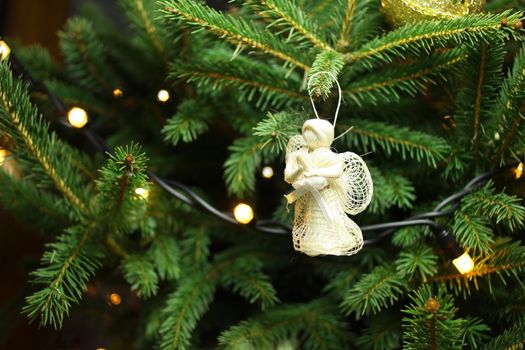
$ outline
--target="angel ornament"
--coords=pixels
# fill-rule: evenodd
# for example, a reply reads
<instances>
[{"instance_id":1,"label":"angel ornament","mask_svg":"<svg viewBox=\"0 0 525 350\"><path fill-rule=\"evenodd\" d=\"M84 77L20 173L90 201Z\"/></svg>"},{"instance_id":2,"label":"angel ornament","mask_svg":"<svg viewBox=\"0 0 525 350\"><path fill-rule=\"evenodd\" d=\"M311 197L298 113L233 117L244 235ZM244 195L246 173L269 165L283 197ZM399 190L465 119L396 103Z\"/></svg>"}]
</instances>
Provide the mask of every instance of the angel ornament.
<instances>
[{"instance_id":1,"label":"angel ornament","mask_svg":"<svg viewBox=\"0 0 525 350\"><path fill-rule=\"evenodd\" d=\"M310 256L325 255L351 255L356 253L363 247L363 239L361 231L357 224L349 218L347 214L355 215L363 211L370 203L373 191L373 183L368 169L361 157L349 151L338 155L329 148L334 140L334 126L329 121L317 118L305 121L302 130L302 135L293 136L287 145L286 156L285 181L291 184L295 190L286 196L288 203L295 203L295 215L292 233L294 249Z\"/></svg>"}]
</instances>

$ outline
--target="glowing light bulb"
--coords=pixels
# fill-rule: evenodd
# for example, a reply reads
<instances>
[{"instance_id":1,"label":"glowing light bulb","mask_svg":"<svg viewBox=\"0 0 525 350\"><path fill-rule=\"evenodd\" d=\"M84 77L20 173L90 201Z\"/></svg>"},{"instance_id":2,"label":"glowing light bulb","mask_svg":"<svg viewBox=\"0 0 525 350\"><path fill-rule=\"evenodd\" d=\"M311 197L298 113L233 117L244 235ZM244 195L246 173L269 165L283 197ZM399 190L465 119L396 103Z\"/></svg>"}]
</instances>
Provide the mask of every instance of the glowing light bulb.
<instances>
[{"instance_id":1,"label":"glowing light bulb","mask_svg":"<svg viewBox=\"0 0 525 350\"><path fill-rule=\"evenodd\" d=\"M272 167L268 166L264 166L262 170L262 176L267 179L269 179L274 176L274 171Z\"/></svg>"},{"instance_id":2,"label":"glowing light bulb","mask_svg":"<svg viewBox=\"0 0 525 350\"><path fill-rule=\"evenodd\" d=\"M0 40L0 60L5 60L9 55L11 51L10 47L4 42L5 41Z\"/></svg>"},{"instance_id":3,"label":"glowing light bulb","mask_svg":"<svg viewBox=\"0 0 525 350\"><path fill-rule=\"evenodd\" d=\"M136 188L135 192L136 194L144 199L147 199L149 196L149 191L143 188L139 187L140 188Z\"/></svg>"},{"instance_id":4,"label":"glowing light bulb","mask_svg":"<svg viewBox=\"0 0 525 350\"><path fill-rule=\"evenodd\" d=\"M73 107L68 111L68 115L67 115L70 125L74 127L75 128L80 128L84 127L87 123L89 119L88 118L87 112L83 109L79 107Z\"/></svg>"},{"instance_id":5,"label":"glowing light bulb","mask_svg":"<svg viewBox=\"0 0 525 350\"><path fill-rule=\"evenodd\" d=\"M4 149L0 149L0 166L2 166L8 155L8 152Z\"/></svg>"},{"instance_id":6,"label":"glowing light bulb","mask_svg":"<svg viewBox=\"0 0 525 350\"><path fill-rule=\"evenodd\" d=\"M163 102L163 103L166 102L170 99L170 95L168 91L164 89L162 89L158 91L157 96L158 101Z\"/></svg>"},{"instance_id":7,"label":"glowing light bulb","mask_svg":"<svg viewBox=\"0 0 525 350\"><path fill-rule=\"evenodd\" d=\"M115 98L119 98L123 96L123 91L119 88L115 88L113 91L113 95Z\"/></svg>"},{"instance_id":8,"label":"glowing light bulb","mask_svg":"<svg viewBox=\"0 0 525 350\"><path fill-rule=\"evenodd\" d=\"M518 166L514 169L514 174L516 179L517 179L521 178L523 174L524 166L523 162L520 162Z\"/></svg>"},{"instance_id":9,"label":"glowing light bulb","mask_svg":"<svg viewBox=\"0 0 525 350\"><path fill-rule=\"evenodd\" d=\"M464 274L468 273L472 271L474 267L474 262L470 256L466 251L465 253L464 253L460 256L452 261L455 266L460 273Z\"/></svg>"},{"instance_id":10,"label":"glowing light bulb","mask_svg":"<svg viewBox=\"0 0 525 350\"><path fill-rule=\"evenodd\" d=\"M233 213L236 221L242 224L246 224L250 223L253 219L254 217L254 213L252 208L248 204L242 203L240 203L234 208Z\"/></svg>"},{"instance_id":11,"label":"glowing light bulb","mask_svg":"<svg viewBox=\"0 0 525 350\"><path fill-rule=\"evenodd\" d=\"M120 295L117 293L111 293L109 296L109 300L111 304L116 305L120 305L122 300Z\"/></svg>"}]
</instances>

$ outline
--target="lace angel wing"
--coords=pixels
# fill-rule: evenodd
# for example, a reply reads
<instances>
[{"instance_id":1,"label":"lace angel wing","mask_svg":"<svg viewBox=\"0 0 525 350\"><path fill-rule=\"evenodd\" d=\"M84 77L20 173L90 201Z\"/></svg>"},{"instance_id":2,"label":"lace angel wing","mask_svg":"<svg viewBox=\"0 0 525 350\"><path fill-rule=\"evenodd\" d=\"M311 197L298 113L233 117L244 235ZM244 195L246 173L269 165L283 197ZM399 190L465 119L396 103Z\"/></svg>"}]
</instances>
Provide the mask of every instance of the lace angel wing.
<instances>
[{"instance_id":1,"label":"lace angel wing","mask_svg":"<svg viewBox=\"0 0 525 350\"><path fill-rule=\"evenodd\" d=\"M286 152L286 156L285 181L289 183L293 183L294 181L298 180L302 173L302 168L299 164L297 160L297 155L302 154L308 154L308 147L306 143L301 135L296 135L291 137L287 145Z\"/></svg>"},{"instance_id":2,"label":"lace angel wing","mask_svg":"<svg viewBox=\"0 0 525 350\"><path fill-rule=\"evenodd\" d=\"M339 155L344 162L344 166L343 173L339 179L335 181L332 185L339 197L342 203L345 212L351 215L355 215L363 211L369 204L372 198L373 192L373 182L369 171L365 163L360 156L352 152L346 152Z\"/></svg>"}]
</instances>

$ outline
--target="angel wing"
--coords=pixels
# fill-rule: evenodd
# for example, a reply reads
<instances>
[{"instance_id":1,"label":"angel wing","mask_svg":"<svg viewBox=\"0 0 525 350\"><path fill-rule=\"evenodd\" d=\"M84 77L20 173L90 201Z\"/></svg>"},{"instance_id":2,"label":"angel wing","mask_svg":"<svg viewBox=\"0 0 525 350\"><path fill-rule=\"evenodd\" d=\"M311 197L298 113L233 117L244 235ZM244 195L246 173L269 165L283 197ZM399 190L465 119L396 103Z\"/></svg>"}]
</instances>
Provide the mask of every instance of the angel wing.
<instances>
[{"instance_id":1,"label":"angel wing","mask_svg":"<svg viewBox=\"0 0 525 350\"><path fill-rule=\"evenodd\" d=\"M296 135L291 137L287 145L286 152L285 182L292 183L298 180L302 174L302 168L297 160L297 156L300 154L306 155L308 152L308 147L306 143L301 135Z\"/></svg>"},{"instance_id":2,"label":"angel wing","mask_svg":"<svg viewBox=\"0 0 525 350\"><path fill-rule=\"evenodd\" d=\"M369 171L365 163L360 156L352 152L346 152L339 155L344 162L343 174L331 184L341 201L344 211L351 215L355 215L363 211L369 204L372 198L373 192L373 182Z\"/></svg>"}]
</instances>

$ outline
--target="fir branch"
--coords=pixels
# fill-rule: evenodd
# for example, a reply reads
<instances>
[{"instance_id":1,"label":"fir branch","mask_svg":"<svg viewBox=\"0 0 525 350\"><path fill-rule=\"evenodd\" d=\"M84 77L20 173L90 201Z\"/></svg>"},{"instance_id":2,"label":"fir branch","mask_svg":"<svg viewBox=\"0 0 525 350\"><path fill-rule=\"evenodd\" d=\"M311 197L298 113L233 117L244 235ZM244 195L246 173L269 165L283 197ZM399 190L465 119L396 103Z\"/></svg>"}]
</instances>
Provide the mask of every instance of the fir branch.
<instances>
[{"instance_id":1,"label":"fir branch","mask_svg":"<svg viewBox=\"0 0 525 350\"><path fill-rule=\"evenodd\" d=\"M0 127L11 136L16 145L13 151L28 169L33 171L37 182L45 183L45 178L49 178L57 189L62 193L78 214L87 215L89 211L85 203L87 194L83 193L83 179L73 167L66 163L61 162L54 154L66 154L69 147L59 141L54 133L49 132L49 125L44 121L30 101L26 88L19 82L14 80L7 64L0 62Z\"/></svg>"},{"instance_id":2,"label":"fir branch","mask_svg":"<svg viewBox=\"0 0 525 350\"><path fill-rule=\"evenodd\" d=\"M210 249L211 240L207 231L201 224L197 226L188 228L184 233L184 238L181 243L182 266L188 269L193 268L197 270L203 269L207 264L210 253Z\"/></svg>"},{"instance_id":3,"label":"fir branch","mask_svg":"<svg viewBox=\"0 0 525 350\"><path fill-rule=\"evenodd\" d=\"M496 244L492 252L482 256L474 256L473 259L475 263L474 268L471 272L465 274L455 273L437 275L429 279L432 282L447 282L451 289L468 296L471 291L472 286L477 289L479 288L478 278L485 277L490 289L492 289L492 275L497 275L502 284L506 284L506 277L512 277L519 281L519 272L525 270L525 264L523 257L525 254L525 248L520 246L520 242L509 243L504 241Z\"/></svg>"},{"instance_id":4,"label":"fir branch","mask_svg":"<svg viewBox=\"0 0 525 350\"><path fill-rule=\"evenodd\" d=\"M208 130L208 121L213 115L212 109L201 101L190 99L184 101L178 106L178 110L174 116L167 120L167 124L163 127L162 131L165 141L175 145L181 140L186 143L194 141L200 135Z\"/></svg>"},{"instance_id":5,"label":"fir branch","mask_svg":"<svg viewBox=\"0 0 525 350\"><path fill-rule=\"evenodd\" d=\"M157 235L154 239L151 246L148 250L148 255L154 263L154 266L160 279L173 280L178 279L181 274L181 250L175 238L173 237L162 235Z\"/></svg>"},{"instance_id":6,"label":"fir branch","mask_svg":"<svg viewBox=\"0 0 525 350\"><path fill-rule=\"evenodd\" d=\"M501 334L494 338L487 344L482 348L485 350L499 349L504 350L519 350L525 348L525 324L521 323L514 326L506 330Z\"/></svg>"},{"instance_id":7,"label":"fir branch","mask_svg":"<svg viewBox=\"0 0 525 350\"><path fill-rule=\"evenodd\" d=\"M198 321L207 310L215 292L217 279L218 270L211 268L201 272L194 271L179 283L177 290L167 297L166 305L162 311L164 317L160 329L161 342L159 347L164 350L181 349L188 349L190 345L192 331L195 329Z\"/></svg>"},{"instance_id":8,"label":"fir branch","mask_svg":"<svg viewBox=\"0 0 525 350\"><path fill-rule=\"evenodd\" d=\"M136 143L129 146L123 147L116 147L113 153L109 153L109 158L106 165L100 170L101 176L96 182L99 193L97 197L97 208L99 212L98 216L100 221L106 223L110 234L115 234L119 232L129 232L137 227L138 223L145 214L147 207L147 201L136 192L136 188L143 188L148 191L148 184L146 174L145 176L147 158Z\"/></svg>"},{"instance_id":9,"label":"fir branch","mask_svg":"<svg viewBox=\"0 0 525 350\"><path fill-rule=\"evenodd\" d=\"M119 3L121 7L138 33L142 34L151 44L157 54L164 62L168 62L168 56L166 46L165 38L170 37L170 33L162 27L161 22L155 19L154 14L159 9L155 1L145 0L120 0Z\"/></svg>"},{"instance_id":10,"label":"fir branch","mask_svg":"<svg viewBox=\"0 0 525 350\"><path fill-rule=\"evenodd\" d=\"M418 277L424 282L430 277L436 274L437 270L438 256L436 256L430 248L425 246L418 246L410 248L405 251L401 252L395 262L397 273L402 276L408 276L411 278Z\"/></svg>"},{"instance_id":11,"label":"fir branch","mask_svg":"<svg viewBox=\"0 0 525 350\"><path fill-rule=\"evenodd\" d=\"M384 102L399 101L402 94L414 96L424 90L426 85L429 83L435 84L436 78L443 78L443 72L465 61L467 55L460 50L453 50L444 54L435 54L425 58L423 62L415 62L398 66L394 69L391 67L385 70L367 74L361 79L354 80L349 84L345 86L344 94L352 99L359 107L365 103L370 104L380 104Z\"/></svg>"},{"instance_id":12,"label":"fir branch","mask_svg":"<svg viewBox=\"0 0 525 350\"><path fill-rule=\"evenodd\" d=\"M273 349L285 338L301 337L302 349L330 349L343 348L345 343L345 324L337 315L332 306L323 299L305 304L287 305L273 308L265 313L242 322L232 327L221 334L219 338L219 343L222 349L240 350L245 349Z\"/></svg>"},{"instance_id":13,"label":"fir branch","mask_svg":"<svg viewBox=\"0 0 525 350\"><path fill-rule=\"evenodd\" d=\"M238 293L248 301L252 303L259 301L263 310L267 309L277 303L279 300L276 295L277 293L272 285L268 276L262 272L262 262L255 257L246 255L238 258L233 266L222 274L221 279L221 283L225 286L232 289L232 291Z\"/></svg>"},{"instance_id":14,"label":"fir branch","mask_svg":"<svg viewBox=\"0 0 525 350\"><path fill-rule=\"evenodd\" d=\"M64 316L67 316L73 303L78 303L87 286L86 284L88 279L100 265L100 248L88 246L88 241L93 232L95 226L94 222L86 227L82 225L70 227L59 237L58 241L47 245L48 249L41 260L45 265L32 273L35 283L46 287L26 298L27 305L23 307L23 312L32 320L40 318L40 325L51 325L56 329L61 327Z\"/></svg>"},{"instance_id":15,"label":"fir branch","mask_svg":"<svg viewBox=\"0 0 525 350\"><path fill-rule=\"evenodd\" d=\"M387 209L393 206L401 208L412 208L414 200L416 199L414 186L407 178L395 173L389 173L388 176L382 171L375 167L369 167L374 183L374 188L373 199L370 205L369 210L373 213L382 213Z\"/></svg>"},{"instance_id":16,"label":"fir branch","mask_svg":"<svg viewBox=\"0 0 525 350\"><path fill-rule=\"evenodd\" d=\"M506 51L503 41L490 41L490 47L485 44L476 47L469 50L469 57L466 63L460 69L459 76L462 82L457 100L458 108L455 114L458 124L458 128L471 128L472 130L468 144L472 146L473 156L476 163L480 154L479 149L481 136L487 142L487 137L483 135L484 125L490 125L490 121L494 119L492 113L493 107L497 100L502 77L502 66ZM493 142L492 135L489 142Z\"/></svg>"},{"instance_id":17,"label":"fir branch","mask_svg":"<svg viewBox=\"0 0 525 350\"><path fill-rule=\"evenodd\" d=\"M465 321L454 317L457 310L454 306L452 296L446 293L444 288L439 288L435 294L430 286L426 285L417 290L410 296L411 304L403 310L404 315L403 320L403 349L413 350L442 349L456 349L458 350L462 348L462 327Z\"/></svg>"},{"instance_id":18,"label":"fir branch","mask_svg":"<svg viewBox=\"0 0 525 350\"><path fill-rule=\"evenodd\" d=\"M335 51L323 51L317 55L310 71L308 75L310 87L309 88L309 92L310 96L321 97L324 99L328 98L332 87L336 81L344 65L343 55Z\"/></svg>"},{"instance_id":19,"label":"fir branch","mask_svg":"<svg viewBox=\"0 0 525 350\"><path fill-rule=\"evenodd\" d=\"M401 295L406 286L406 281L395 273L391 268L384 266L377 266L371 273L363 275L359 281L347 292L341 304L341 307L345 314L355 313L356 319L360 318L364 315L374 314L392 305Z\"/></svg>"},{"instance_id":20,"label":"fir branch","mask_svg":"<svg viewBox=\"0 0 525 350\"><path fill-rule=\"evenodd\" d=\"M289 27L290 32L288 40L293 40L296 34L297 33L316 47L322 50L332 50L317 28L305 12L291 0L260 0L260 4L267 9L263 14L269 14L279 19L271 23L268 27L275 26L282 26L281 22L285 22Z\"/></svg>"},{"instance_id":21,"label":"fir branch","mask_svg":"<svg viewBox=\"0 0 525 350\"><path fill-rule=\"evenodd\" d=\"M306 119L304 113L294 112L284 112L274 113L269 112L267 118L260 121L253 130L253 135L258 137L262 144L261 148L269 148L269 152L276 154L283 153L291 137L300 133L300 129L305 119Z\"/></svg>"},{"instance_id":22,"label":"fir branch","mask_svg":"<svg viewBox=\"0 0 525 350\"><path fill-rule=\"evenodd\" d=\"M251 59L239 56L232 63L231 58L231 52L217 49L212 55L206 55L186 63L178 61L170 66L170 79L183 78L190 82L195 82L198 87L206 91L228 90L236 92L239 101L250 101L255 100L258 107L264 110L269 104L278 108L291 104L308 100L308 95L299 92L301 83L295 74L291 74L285 79L286 74L285 69L271 65L261 65Z\"/></svg>"},{"instance_id":23,"label":"fir branch","mask_svg":"<svg viewBox=\"0 0 525 350\"><path fill-rule=\"evenodd\" d=\"M522 131L520 128L524 117L521 110L523 106L523 101L525 98L525 46L523 46L515 58L512 69L508 76L504 81L500 89L500 93L498 101L494 109L494 113L499 119L496 128L492 131L499 132L503 136L499 145L492 158L492 161L502 163L504 158L504 153L511 145L515 137L521 135ZM521 141L519 144L523 144Z\"/></svg>"},{"instance_id":24,"label":"fir branch","mask_svg":"<svg viewBox=\"0 0 525 350\"><path fill-rule=\"evenodd\" d=\"M352 26L352 20L354 19L354 15L356 8L356 0L345 0L345 9L343 17L341 23L341 29L339 33L339 38L337 46L340 51L347 48L350 42L351 38L349 34Z\"/></svg>"},{"instance_id":25,"label":"fir branch","mask_svg":"<svg viewBox=\"0 0 525 350\"><path fill-rule=\"evenodd\" d=\"M30 225L43 230L49 233L54 232L58 229L61 230L71 223L72 216L70 212L68 202L64 199L56 196L46 191L39 190L36 186L24 179L18 179L11 175L0 169L0 201L1 207L14 213L18 216L24 218Z\"/></svg>"},{"instance_id":26,"label":"fir branch","mask_svg":"<svg viewBox=\"0 0 525 350\"><path fill-rule=\"evenodd\" d=\"M453 233L454 235L462 245L471 249L476 252L487 253L491 251L491 246L494 241L494 234L485 217L474 214L464 209L462 209L457 211L454 216Z\"/></svg>"},{"instance_id":27,"label":"fir branch","mask_svg":"<svg viewBox=\"0 0 525 350\"><path fill-rule=\"evenodd\" d=\"M261 161L261 157L259 151L263 144L255 137L246 137L242 138L239 138L228 148L230 155L224 164L224 175L229 194L235 194L240 196L255 189L255 172Z\"/></svg>"},{"instance_id":28,"label":"fir branch","mask_svg":"<svg viewBox=\"0 0 525 350\"><path fill-rule=\"evenodd\" d=\"M393 151L400 154L402 159L413 158L419 162L424 161L431 166L436 167L438 161L443 160L451 151L450 147L442 138L406 128L380 122L354 119L352 129L344 138L348 147L352 148L357 147L361 150L377 152L378 148L390 156ZM339 124L338 127L343 130L348 130L348 125Z\"/></svg>"},{"instance_id":29,"label":"fir branch","mask_svg":"<svg viewBox=\"0 0 525 350\"><path fill-rule=\"evenodd\" d=\"M122 261L122 267L126 281L131 285L131 290L136 291L138 296L144 298L148 298L157 294L158 290L158 277L155 271L155 267L152 262L148 258L138 255L129 255Z\"/></svg>"},{"instance_id":30,"label":"fir branch","mask_svg":"<svg viewBox=\"0 0 525 350\"><path fill-rule=\"evenodd\" d=\"M509 37L518 37L514 30L500 24L504 18L510 22L518 21L522 17L522 13L507 11L498 14L476 14L448 20L425 21L402 27L367 43L357 50L345 55L345 60L352 63L358 62L366 67L371 68L381 62L390 62L396 57L411 54L429 53L433 47L445 47L450 44L457 45L498 37L502 39Z\"/></svg>"},{"instance_id":31,"label":"fir branch","mask_svg":"<svg viewBox=\"0 0 525 350\"><path fill-rule=\"evenodd\" d=\"M267 54L287 63L305 70L309 70L308 55L304 55L294 48L267 31L260 31L243 19L226 16L215 10L194 1L188 0L163 0L159 2L163 8L162 12L167 20L181 20L198 28L204 28L216 35L228 41L241 47L247 46Z\"/></svg>"},{"instance_id":32,"label":"fir branch","mask_svg":"<svg viewBox=\"0 0 525 350\"><path fill-rule=\"evenodd\" d=\"M520 198L514 195L509 195L503 192L497 192L493 181L490 181L480 189L463 198L461 203L463 209L471 211L481 216L489 218L497 224L502 223L512 231L522 228L525 222L525 209Z\"/></svg>"},{"instance_id":33,"label":"fir branch","mask_svg":"<svg viewBox=\"0 0 525 350\"><path fill-rule=\"evenodd\" d=\"M95 31L91 23L84 19L80 18L74 18L67 21L64 31L59 32L61 49L64 53L69 73L80 85L95 93L101 94L101 87L108 93L116 86L121 86L119 80L107 63L107 52L102 42Z\"/></svg>"},{"instance_id":34,"label":"fir branch","mask_svg":"<svg viewBox=\"0 0 525 350\"><path fill-rule=\"evenodd\" d=\"M343 52L347 52L349 50L357 50L362 45L381 35L383 31L383 15L380 9L380 2L373 0L360 0L355 3L354 17L351 24L349 36L346 40L352 39L347 43L342 43L347 46L341 46ZM340 8L347 8L346 6L348 0L340 0L339 4ZM342 28L342 22L346 19L343 17L339 21Z\"/></svg>"},{"instance_id":35,"label":"fir branch","mask_svg":"<svg viewBox=\"0 0 525 350\"><path fill-rule=\"evenodd\" d=\"M355 342L359 349L374 350L388 350L399 349L401 345L401 338L402 334L399 320L397 317L393 317L389 314L381 314L371 318L366 321L367 325L363 330L362 334L357 338Z\"/></svg>"}]
</instances>

